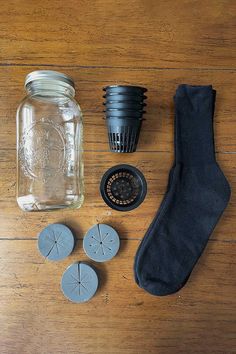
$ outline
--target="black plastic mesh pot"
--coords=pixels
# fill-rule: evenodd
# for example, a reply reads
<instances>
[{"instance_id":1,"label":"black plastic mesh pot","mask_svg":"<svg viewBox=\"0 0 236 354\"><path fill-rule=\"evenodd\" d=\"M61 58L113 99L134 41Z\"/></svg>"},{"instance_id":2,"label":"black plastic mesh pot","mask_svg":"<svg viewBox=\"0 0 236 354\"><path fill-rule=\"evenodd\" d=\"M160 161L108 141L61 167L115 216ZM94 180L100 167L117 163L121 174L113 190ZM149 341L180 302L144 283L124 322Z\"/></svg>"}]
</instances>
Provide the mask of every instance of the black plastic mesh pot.
<instances>
[{"instance_id":1,"label":"black plastic mesh pot","mask_svg":"<svg viewBox=\"0 0 236 354\"><path fill-rule=\"evenodd\" d=\"M121 118L125 119L126 117L129 118L133 118L142 119L144 113L146 113L146 111L133 110L129 109L108 109L104 111L105 113L106 118L112 118L112 117L116 118Z\"/></svg>"},{"instance_id":2,"label":"black plastic mesh pot","mask_svg":"<svg viewBox=\"0 0 236 354\"><path fill-rule=\"evenodd\" d=\"M142 203L145 198L147 191L147 184L145 178L141 172L136 168L132 166L123 164L115 166L106 171L102 178L100 186L100 191L103 198L107 205L113 209L121 211L128 211L136 208Z\"/></svg>"},{"instance_id":3,"label":"black plastic mesh pot","mask_svg":"<svg viewBox=\"0 0 236 354\"><path fill-rule=\"evenodd\" d=\"M125 85L109 85L111 86L106 86L104 89L105 92L106 90L106 94L128 94L139 95L143 96L146 91L147 93L147 89L143 87L139 86Z\"/></svg>"},{"instance_id":4,"label":"black plastic mesh pot","mask_svg":"<svg viewBox=\"0 0 236 354\"><path fill-rule=\"evenodd\" d=\"M142 123L142 120L138 119L132 119L127 118L123 119L119 118L110 118L106 120L108 132L108 137L110 149L111 151L121 153L128 153L135 152L136 150Z\"/></svg>"},{"instance_id":5,"label":"black plastic mesh pot","mask_svg":"<svg viewBox=\"0 0 236 354\"><path fill-rule=\"evenodd\" d=\"M103 96L106 99L104 104L106 107L105 114L108 133L108 137L110 149L112 152L127 153L135 152L137 147L140 131L142 124L144 110L142 109L147 105L143 102L147 97L143 94L147 91L145 88L136 86L122 86L119 85L115 86L109 86L103 89L107 93Z\"/></svg>"},{"instance_id":6,"label":"black plastic mesh pot","mask_svg":"<svg viewBox=\"0 0 236 354\"><path fill-rule=\"evenodd\" d=\"M115 102L121 101L125 101L140 102L146 99L148 97L144 95L131 94L133 93L129 94L125 93L126 94L120 93L106 93L106 94L102 96L108 101L117 101Z\"/></svg>"},{"instance_id":7,"label":"black plastic mesh pot","mask_svg":"<svg viewBox=\"0 0 236 354\"><path fill-rule=\"evenodd\" d=\"M145 103L126 101L121 101L107 100L105 104L107 110L112 109L120 109L127 110L127 109L131 110L135 110L142 111L144 107L146 104Z\"/></svg>"}]
</instances>

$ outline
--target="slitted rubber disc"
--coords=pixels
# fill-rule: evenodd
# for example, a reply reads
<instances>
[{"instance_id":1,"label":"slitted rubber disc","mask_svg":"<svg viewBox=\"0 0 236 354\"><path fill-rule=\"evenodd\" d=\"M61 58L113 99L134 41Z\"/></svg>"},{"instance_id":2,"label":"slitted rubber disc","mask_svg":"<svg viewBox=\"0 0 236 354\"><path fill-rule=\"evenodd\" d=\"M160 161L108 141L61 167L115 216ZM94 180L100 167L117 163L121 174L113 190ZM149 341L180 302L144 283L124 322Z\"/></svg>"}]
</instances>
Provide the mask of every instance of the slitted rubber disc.
<instances>
[{"instance_id":1,"label":"slitted rubber disc","mask_svg":"<svg viewBox=\"0 0 236 354\"><path fill-rule=\"evenodd\" d=\"M119 249L120 245L120 241L118 233L110 226L105 224L98 224L90 228L84 237L83 242L83 246L84 250L88 257L95 261L100 262L108 261L114 257L117 253Z\"/></svg>"},{"instance_id":2,"label":"slitted rubber disc","mask_svg":"<svg viewBox=\"0 0 236 354\"><path fill-rule=\"evenodd\" d=\"M90 266L85 263L78 262L80 263L75 263L69 266L65 271L62 277L61 286L62 291L65 297L67 297L70 301L78 303L82 303L88 301L93 297L96 292L98 285L98 278L96 273L94 269Z\"/></svg>"},{"instance_id":3,"label":"slitted rubber disc","mask_svg":"<svg viewBox=\"0 0 236 354\"><path fill-rule=\"evenodd\" d=\"M69 255L73 250L75 241L72 233L70 229L64 225L60 224L53 224L49 225L41 231L38 237L38 248L41 254L45 257L51 260L55 261L63 259Z\"/></svg>"}]
</instances>

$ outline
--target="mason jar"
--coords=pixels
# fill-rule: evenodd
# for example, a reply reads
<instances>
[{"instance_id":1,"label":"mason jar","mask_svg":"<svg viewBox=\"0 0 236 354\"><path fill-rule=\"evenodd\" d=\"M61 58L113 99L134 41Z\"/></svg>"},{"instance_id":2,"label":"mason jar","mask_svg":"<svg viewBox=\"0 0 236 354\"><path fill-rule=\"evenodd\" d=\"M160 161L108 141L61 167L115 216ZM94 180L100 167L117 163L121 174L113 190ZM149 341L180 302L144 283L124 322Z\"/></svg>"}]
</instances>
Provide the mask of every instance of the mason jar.
<instances>
[{"instance_id":1,"label":"mason jar","mask_svg":"<svg viewBox=\"0 0 236 354\"><path fill-rule=\"evenodd\" d=\"M17 110L17 202L20 208L26 211L39 211L52 210L64 208L78 208L82 205L84 197L83 188L83 170L82 147L83 129L81 108L74 98L75 94L74 82L70 77L59 72L47 70L33 71L25 77L25 88L27 92L27 96L22 100Z\"/></svg>"}]
</instances>

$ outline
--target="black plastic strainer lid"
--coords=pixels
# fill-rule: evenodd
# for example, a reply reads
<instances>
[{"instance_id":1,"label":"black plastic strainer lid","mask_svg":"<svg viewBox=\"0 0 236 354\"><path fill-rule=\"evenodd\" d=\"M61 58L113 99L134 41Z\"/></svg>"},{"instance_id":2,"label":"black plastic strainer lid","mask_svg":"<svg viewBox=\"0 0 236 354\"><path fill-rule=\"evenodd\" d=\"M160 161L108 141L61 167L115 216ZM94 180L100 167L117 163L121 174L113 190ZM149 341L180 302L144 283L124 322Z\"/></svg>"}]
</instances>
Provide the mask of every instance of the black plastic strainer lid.
<instances>
[{"instance_id":1,"label":"black plastic strainer lid","mask_svg":"<svg viewBox=\"0 0 236 354\"><path fill-rule=\"evenodd\" d=\"M144 175L136 168L130 165L123 164L121 165L117 165L113 167L106 171L102 178L100 186L100 190L102 197L107 205L113 209L120 211L128 211L132 210L136 208L142 203L145 198L147 191L147 184Z\"/></svg>"}]
</instances>

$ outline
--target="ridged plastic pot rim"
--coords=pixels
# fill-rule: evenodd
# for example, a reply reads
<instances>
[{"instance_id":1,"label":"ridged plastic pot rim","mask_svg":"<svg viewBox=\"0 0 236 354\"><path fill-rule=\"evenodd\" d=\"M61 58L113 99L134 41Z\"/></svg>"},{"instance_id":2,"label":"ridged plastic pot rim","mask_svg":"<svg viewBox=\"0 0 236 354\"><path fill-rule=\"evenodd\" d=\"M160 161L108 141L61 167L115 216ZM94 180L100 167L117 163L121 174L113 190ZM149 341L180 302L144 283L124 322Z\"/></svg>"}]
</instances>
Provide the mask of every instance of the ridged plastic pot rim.
<instances>
[{"instance_id":1,"label":"ridged plastic pot rim","mask_svg":"<svg viewBox=\"0 0 236 354\"><path fill-rule=\"evenodd\" d=\"M138 117L130 117L126 116L122 117L117 116L114 116L110 117L106 117L103 119L108 120L110 121L114 119L118 119L123 120L121 119L136 120L140 120L138 121L146 120L146 119Z\"/></svg>"},{"instance_id":2,"label":"ridged plastic pot rim","mask_svg":"<svg viewBox=\"0 0 236 354\"><path fill-rule=\"evenodd\" d=\"M119 108L109 108L103 111L106 112L121 112L121 113L126 111L130 112L128 111L135 113L146 113L146 111L135 109Z\"/></svg>"},{"instance_id":3,"label":"ridged plastic pot rim","mask_svg":"<svg viewBox=\"0 0 236 354\"><path fill-rule=\"evenodd\" d=\"M127 116L136 118L140 118L147 112L143 111L139 111L125 110L106 110L102 111L104 112L106 117L111 117L115 116L119 117L123 117Z\"/></svg>"},{"instance_id":4,"label":"ridged plastic pot rim","mask_svg":"<svg viewBox=\"0 0 236 354\"><path fill-rule=\"evenodd\" d=\"M135 125L140 123L138 122L142 122L143 119L137 118L133 119L133 118L122 117L124 118L118 117L113 117L111 118L107 118L106 121L108 125L110 125L117 124L118 126L125 125Z\"/></svg>"},{"instance_id":5,"label":"ridged plastic pot rim","mask_svg":"<svg viewBox=\"0 0 236 354\"><path fill-rule=\"evenodd\" d=\"M135 93L139 92L143 93L147 92L147 89L141 86L123 85L111 85L103 88L104 91L113 92L135 92Z\"/></svg>"},{"instance_id":6,"label":"ridged plastic pot rim","mask_svg":"<svg viewBox=\"0 0 236 354\"><path fill-rule=\"evenodd\" d=\"M117 98L121 98L119 97L123 96L123 98L127 98L132 99L136 101L137 100L143 100L147 99L147 96L146 96L142 94L126 93L107 93L103 95L103 98L107 99L108 98L112 98L114 99L117 95Z\"/></svg>"},{"instance_id":7,"label":"ridged plastic pot rim","mask_svg":"<svg viewBox=\"0 0 236 354\"><path fill-rule=\"evenodd\" d=\"M143 107L147 105L146 103L136 101L132 101L124 100L117 101L105 100L107 101L102 104L105 106L110 105L114 105L114 106L121 104L127 105L130 106L137 106L135 107L139 106Z\"/></svg>"}]
</instances>

